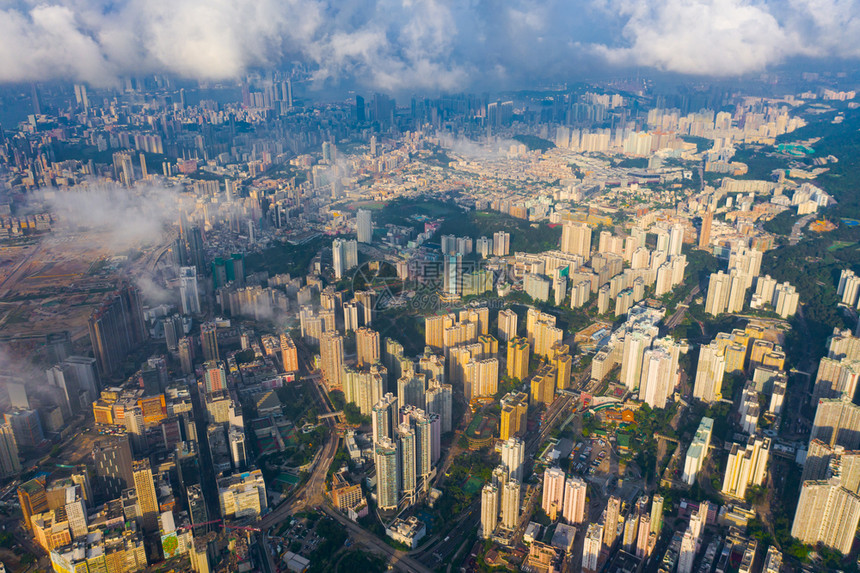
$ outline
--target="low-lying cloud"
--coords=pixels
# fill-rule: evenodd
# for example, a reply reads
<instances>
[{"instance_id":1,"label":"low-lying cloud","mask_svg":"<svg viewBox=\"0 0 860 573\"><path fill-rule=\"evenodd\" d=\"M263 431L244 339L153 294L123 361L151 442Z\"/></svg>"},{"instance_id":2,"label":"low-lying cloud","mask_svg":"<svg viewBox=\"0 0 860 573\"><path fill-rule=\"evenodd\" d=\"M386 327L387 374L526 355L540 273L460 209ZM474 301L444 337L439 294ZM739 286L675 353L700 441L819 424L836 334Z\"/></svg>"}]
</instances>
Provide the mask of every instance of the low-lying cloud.
<instances>
[{"instance_id":1,"label":"low-lying cloud","mask_svg":"<svg viewBox=\"0 0 860 573\"><path fill-rule=\"evenodd\" d=\"M653 3L634 0L381 0L79 0L0 0L0 82L36 81L61 78L98 85L112 84L121 76L166 73L193 79L214 80L235 78L250 69L282 67L296 60L306 64L318 86L351 81L378 90L457 89L483 83L571 80L581 71L605 66L643 66L688 74L727 76L759 71L793 57L860 58L860 4L853 0L662 0Z\"/></svg>"},{"instance_id":2,"label":"low-lying cloud","mask_svg":"<svg viewBox=\"0 0 860 573\"><path fill-rule=\"evenodd\" d=\"M106 235L113 250L118 251L144 244L152 244L160 241L166 226L177 220L179 209L177 189L167 188L157 184L139 184L132 188L125 188L115 184L86 184L66 189L46 192L42 199L48 209L57 218L56 233L75 233L82 230L92 230Z\"/></svg>"}]
</instances>

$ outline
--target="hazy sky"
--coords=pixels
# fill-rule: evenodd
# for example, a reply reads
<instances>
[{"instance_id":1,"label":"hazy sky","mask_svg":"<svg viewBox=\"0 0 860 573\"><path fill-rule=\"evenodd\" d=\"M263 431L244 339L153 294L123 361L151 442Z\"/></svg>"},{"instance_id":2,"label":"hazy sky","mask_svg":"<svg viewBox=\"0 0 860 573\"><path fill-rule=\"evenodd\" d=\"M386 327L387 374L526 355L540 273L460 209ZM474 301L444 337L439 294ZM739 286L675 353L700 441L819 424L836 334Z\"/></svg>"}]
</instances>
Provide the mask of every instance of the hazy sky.
<instances>
[{"instance_id":1,"label":"hazy sky","mask_svg":"<svg viewBox=\"0 0 860 573\"><path fill-rule=\"evenodd\" d=\"M65 79L107 85L120 75L166 73L193 79L229 79L248 69L284 66L298 60L315 70L314 80L323 86L347 82L381 90L430 89L448 90L479 84L511 84L516 82L568 80L583 70L635 66L691 74L727 76L762 70L792 58L860 58L860 3L856 0L661 0L185 0L0 0L0 83L55 79Z\"/></svg>"}]
</instances>

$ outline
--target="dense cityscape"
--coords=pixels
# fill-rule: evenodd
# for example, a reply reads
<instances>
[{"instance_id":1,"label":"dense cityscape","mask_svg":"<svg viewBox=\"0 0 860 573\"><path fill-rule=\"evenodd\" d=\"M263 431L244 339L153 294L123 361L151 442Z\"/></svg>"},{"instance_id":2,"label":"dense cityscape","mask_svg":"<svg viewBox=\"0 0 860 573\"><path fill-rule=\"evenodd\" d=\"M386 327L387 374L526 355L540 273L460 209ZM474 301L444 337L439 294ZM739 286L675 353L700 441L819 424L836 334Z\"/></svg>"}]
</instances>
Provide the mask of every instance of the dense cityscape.
<instances>
[{"instance_id":1,"label":"dense cityscape","mask_svg":"<svg viewBox=\"0 0 860 573\"><path fill-rule=\"evenodd\" d=\"M236 80L200 81L159 73L124 76L112 85L48 79L0 86L0 448L0 571L54 571L59 573L309 571L684 573L858 571L860 513L860 221L857 71L782 70L739 79L679 80L645 73L469 93L370 89L325 95L303 64L287 70L243 70Z\"/></svg>"}]
</instances>

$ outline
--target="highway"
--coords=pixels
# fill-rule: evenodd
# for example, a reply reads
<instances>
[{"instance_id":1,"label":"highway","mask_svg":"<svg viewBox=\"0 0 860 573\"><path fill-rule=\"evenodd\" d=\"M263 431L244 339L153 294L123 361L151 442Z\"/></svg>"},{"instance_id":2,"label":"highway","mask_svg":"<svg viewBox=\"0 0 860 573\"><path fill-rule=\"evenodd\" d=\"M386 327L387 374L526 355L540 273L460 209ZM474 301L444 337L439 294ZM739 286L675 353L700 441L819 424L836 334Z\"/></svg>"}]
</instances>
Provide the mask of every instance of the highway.
<instances>
[{"instance_id":1,"label":"highway","mask_svg":"<svg viewBox=\"0 0 860 573\"><path fill-rule=\"evenodd\" d=\"M426 567L407 553L392 547L372 534L327 505L323 505L321 509L330 517L339 522L348 532L351 539L363 545L388 556L390 566L396 570L412 573L431 573L432 570Z\"/></svg>"},{"instance_id":2,"label":"highway","mask_svg":"<svg viewBox=\"0 0 860 573\"><path fill-rule=\"evenodd\" d=\"M698 295L701 289L700 285L696 285L687 296L682 303L679 304L676 310L673 314L665 323L666 328L670 330L676 327L683 319L688 309L690 303L695 296Z\"/></svg>"}]
</instances>

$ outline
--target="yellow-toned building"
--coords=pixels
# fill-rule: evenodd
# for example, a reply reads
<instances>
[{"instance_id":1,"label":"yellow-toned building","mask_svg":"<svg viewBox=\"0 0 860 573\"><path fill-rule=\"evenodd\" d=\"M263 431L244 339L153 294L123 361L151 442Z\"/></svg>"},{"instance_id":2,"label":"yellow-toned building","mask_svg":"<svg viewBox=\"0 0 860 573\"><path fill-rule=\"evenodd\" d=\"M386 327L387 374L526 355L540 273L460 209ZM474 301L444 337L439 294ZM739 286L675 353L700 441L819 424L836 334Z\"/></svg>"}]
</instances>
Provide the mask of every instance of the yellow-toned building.
<instances>
[{"instance_id":1,"label":"yellow-toned building","mask_svg":"<svg viewBox=\"0 0 860 573\"><path fill-rule=\"evenodd\" d=\"M166 419L166 404L164 394L157 394L159 395L143 397L138 399L138 405L141 409L143 416L143 421L145 426L154 426Z\"/></svg>"},{"instance_id":2,"label":"yellow-toned building","mask_svg":"<svg viewBox=\"0 0 860 573\"><path fill-rule=\"evenodd\" d=\"M532 378L530 385L530 398L531 404L535 405L539 403L550 405L553 401L555 396L556 380L557 375L555 367L550 364L544 364Z\"/></svg>"},{"instance_id":3,"label":"yellow-toned building","mask_svg":"<svg viewBox=\"0 0 860 573\"><path fill-rule=\"evenodd\" d=\"M484 358L496 357L498 355L499 345L498 340L490 334L483 334L478 337L478 343L482 345L482 353Z\"/></svg>"},{"instance_id":4,"label":"yellow-toned building","mask_svg":"<svg viewBox=\"0 0 860 573\"><path fill-rule=\"evenodd\" d=\"M744 365L746 354L746 348L739 344L733 343L725 346L725 373L731 373L742 372L744 369Z\"/></svg>"},{"instance_id":5,"label":"yellow-toned building","mask_svg":"<svg viewBox=\"0 0 860 573\"><path fill-rule=\"evenodd\" d=\"M298 372L298 364L297 349L293 340L288 334L282 333L280 337L280 348L283 367L285 372Z\"/></svg>"},{"instance_id":6,"label":"yellow-toned building","mask_svg":"<svg viewBox=\"0 0 860 573\"><path fill-rule=\"evenodd\" d=\"M527 379L528 371L530 355L530 347L528 341L524 338L513 338L508 342L507 357L507 376L521 380Z\"/></svg>"},{"instance_id":7,"label":"yellow-toned building","mask_svg":"<svg viewBox=\"0 0 860 573\"><path fill-rule=\"evenodd\" d=\"M527 422L528 406L528 396L523 392L506 394L501 401L500 440L505 441L512 437L525 431Z\"/></svg>"},{"instance_id":8,"label":"yellow-toned building","mask_svg":"<svg viewBox=\"0 0 860 573\"><path fill-rule=\"evenodd\" d=\"M95 423L103 425L114 425L113 408L113 404L100 399L92 403Z\"/></svg>"},{"instance_id":9,"label":"yellow-toned building","mask_svg":"<svg viewBox=\"0 0 860 573\"><path fill-rule=\"evenodd\" d=\"M775 349L774 351L768 353L763 357L762 364L763 366L767 366L775 368L779 370L784 370L786 356L784 352Z\"/></svg>"},{"instance_id":10,"label":"yellow-toned building","mask_svg":"<svg viewBox=\"0 0 860 573\"><path fill-rule=\"evenodd\" d=\"M566 390L570 385L572 370L572 357L570 354L570 346L562 343L556 343L551 349L551 362L557 371L556 386L559 390Z\"/></svg>"}]
</instances>

